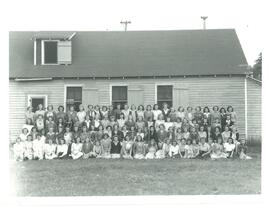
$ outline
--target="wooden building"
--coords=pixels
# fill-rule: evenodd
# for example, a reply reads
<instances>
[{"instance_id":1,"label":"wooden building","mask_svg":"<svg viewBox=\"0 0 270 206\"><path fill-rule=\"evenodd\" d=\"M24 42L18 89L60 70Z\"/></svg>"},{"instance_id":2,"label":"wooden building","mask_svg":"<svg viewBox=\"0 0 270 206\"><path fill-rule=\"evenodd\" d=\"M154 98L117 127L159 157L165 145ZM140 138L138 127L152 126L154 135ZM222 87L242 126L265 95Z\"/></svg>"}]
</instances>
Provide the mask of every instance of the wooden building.
<instances>
[{"instance_id":1,"label":"wooden building","mask_svg":"<svg viewBox=\"0 0 270 206\"><path fill-rule=\"evenodd\" d=\"M52 104L56 110L59 105L67 107L72 104L77 106L82 103L86 106L90 104L108 105L117 103L143 105L166 102L176 109L180 106L207 106L211 107L215 105L227 107L229 105L233 106L238 115L238 130L242 136L247 135L248 139L260 141L261 135L261 82L246 75L247 62L236 33L234 29L222 29L218 30L151 31L107 32L75 32L71 31L61 32L10 32L9 44L10 48L9 89L9 121L10 139L14 140L20 132L25 120L24 115L27 106L31 105L35 108L40 102L46 106Z\"/></svg>"}]
</instances>

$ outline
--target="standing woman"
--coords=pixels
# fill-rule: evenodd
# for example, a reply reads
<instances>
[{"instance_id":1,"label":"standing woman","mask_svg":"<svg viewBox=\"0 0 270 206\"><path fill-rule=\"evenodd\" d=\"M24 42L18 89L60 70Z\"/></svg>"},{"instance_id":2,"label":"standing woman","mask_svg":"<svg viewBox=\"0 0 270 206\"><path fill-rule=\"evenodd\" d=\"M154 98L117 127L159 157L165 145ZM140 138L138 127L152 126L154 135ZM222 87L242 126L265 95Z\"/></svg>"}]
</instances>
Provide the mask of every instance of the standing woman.
<instances>
[{"instance_id":1,"label":"standing woman","mask_svg":"<svg viewBox=\"0 0 270 206\"><path fill-rule=\"evenodd\" d=\"M136 126L134 121L132 115L128 115L127 119L125 123L125 127L126 126L128 130L131 130L131 127L135 127Z\"/></svg>"},{"instance_id":2,"label":"standing woman","mask_svg":"<svg viewBox=\"0 0 270 206\"><path fill-rule=\"evenodd\" d=\"M156 133L154 126L150 126L149 131L147 134L146 140L149 144L151 140L154 139L154 140L157 144L158 141Z\"/></svg>"},{"instance_id":3,"label":"standing woman","mask_svg":"<svg viewBox=\"0 0 270 206\"><path fill-rule=\"evenodd\" d=\"M203 113L201 111L201 107L199 106L198 105L195 109L194 118L199 125L201 125L203 120Z\"/></svg>"},{"instance_id":4,"label":"standing woman","mask_svg":"<svg viewBox=\"0 0 270 206\"><path fill-rule=\"evenodd\" d=\"M126 104L125 103L124 108L122 111L123 115L124 114L126 122L129 118L129 115L131 115L131 118L134 122L135 120L134 121L133 117L130 112L131 112L128 105Z\"/></svg>"},{"instance_id":5,"label":"standing woman","mask_svg":"<svg viewBox=\"0 0 270 206\"><path fill-rule=\"evenodd\" d=\"M122 147L117 135L113 136L113 141L111 143L111 149L110 151L112 160L113 159L118 159L122 156L120 156L121 150Z\"/></svg>"},{"instance_id":6,"label":"standing woman","mask_svg":"<svg viewBox=\"0 0 270 206\"><path fill-rule=\"evenodd\" d=\"M152 110L152 106L151 105L147 105L146 110L144 112L144 119L147 123L148 122L148 126L152 126L149 124L150 121L152 123L154 119L154 114Z\"/></svg>"},{"instance_id":7,"label":"standing woman","mask_svg":"<svg viewBox=\"0 0 270 206\"><path fill-rule=\"evenodd\" d=\"M30 119L31 120L30 124L32 125L34 122L34 114L32 110L33 109L32 106L28 106L27 109L26 113L25 114L25 120L27 125L27 121Z\"/></svg>"},{"instance_id":8,"label":"standing woman","mask_svg":"<svg viewBox=\"0 0 270 206\"><path fill-rule=\"evenodd\" d=\"M204 107L203 111L203 115L205 119L207 119L208 124L211 124L211 115L209 107L205 106L207 107Z\"/></svg>"},{"instance_id":9,"label":"standing woman","mask_svg":"<svg viewBox=\"0 0 270 206\"><path fill-rule=\"evenodd\" d=\"M58 108L58 112L56 114L57 121L55 122L59 123L59 119L62 119L63 120L63 124L65 124L67 122L68 118L67 114L64 112L64 108L61 104Z\"/></svg>"},{"instance_id":10,"label":"standing woman","mask_svg":"<svg viewBox=\"0 0 270 206\"><path fill-rule=\"evenodd\" d=\"M183 106L179 106L178 109L177 114L176 112L176 117L181 118L181 122L185 117L186 115L185 111L185 108Z\"/></svg>"},{"instance_id":11,"label":"standing woman","mask_svg":"<svg viewBox=\"0 0 270 206\"><path fill-rule=\"evenodd\" d=\"M151 140L148 145L147 149L147 153L145 157L145 159L153 159L155 158L156 150L157 152L157 147L156 143L154 139L151 139Z\"/></svg>"},{"instance_id":12,"label":"standing woman","mask_svg":"<svg viewBox=\"0 0 270 206\"><path fill-rule=\"evenodd\" d=\"M111 149L111 140L106 132L104 135L104 137L101 141L102 154L102 158L108 159L111 158L111 153L110 155Z\"/></svg>"},{"instance_id":13,"label":"standing woman","mask_svg":"<svg viewBox=\"0 0 270 206\"><path fill-rule=\"evenodd\" d=\"M133 104L132 103L130 110L130 115L132 115L134 121L136 122L137 120L137 113L136 106Z\"/></svg>"},{"instance_id":14,"label":"standing woman","mask_svg":"<svg viewBox=\"0 0 270 206\"><path fill-rule=\"evenodd\" d=\"M126 119L125 121L125 117L123 113L122 114L121 112L120 117L121 118L117 119L117 122L120 128L121 128L125 125Z\"/></svg>"},{"instance_id":15,"label":"standing woman","mask_svg":"<svg viewBox=\"0 0 270 206\"><path fill-rule=\"evenodd\" d=\"M79 106L79 112L77 114L78 120L79 118L79 123L81 124L85 121L86 113L84 109L84 107L81 103Z\"/></svg>"},{"instance_id":16,"label":"standing woman","mask_svg":"<svg viewBox=\"0 0 270 206\"><path fill-rule=\"evenodd\" d=\"M39 104L34 116L34 120L36 120L40 114L41 116L42 114L42 118L44 118L45 112L45 111L42 104Z\"/></svg>"},{"instance_id":17,"label":"standing woman","mask_svg":"<svg viewBox=\"0 0 270 206\"><path fill-rule=\"evenodd\" d=\"M219 107L217 106L213 106L213 110L210 116L210 120L212 125L216 120L217 119L218 119L220 123L221 119L221 114L219 112Z\"/></svg>"},{"instance_id":18,"label":"standing woman","mask_svg":"<svg viewBox=\"0 0 270 206\"><path fill-rule=\"evenodd\" d=\"M188 106L187 109L186 116L186 120L187 118L188 122L191 122L194 118L193 108L190 106Z\"/></svg>"},{"instance_id":19,"label":"standing woman","mask_svg":"<svg viewBox=\"0 0 270 206\"><path fill-rule=\"evenodd\" d=\"M120 142L122 142L124 138L123 132L121 131L119 126L116 124L113 126L112 132L112 136L116 136L114 135L118 136Z\"/></svg>"},{"instance_id":20,"label":"standing woman","mask_svg":"<svg viewBox=\"0 0 270 206\"><path fill-rule=\"evenodd\" d=\"M142 105L138 106L138 108L136 112L136 116L138 120L141 116L143 120L144 118L145 120L144 116L145 110L144 112L144 107L145 106Z\"/></svg>"},{"instance_id":21,"label":"standing woman","mask_svg":"<svg viewBox=\"0 0 270 206\"><path fill-rule=\"evenodd\" d=\"M53 109L53 105L50 105L47 107L47 111L45 113L45 122L48 122L50 117L51 117L53 122L56 122L57 117L56 119L56 114L54 110Z\"/></svg>"},{"instance_id":22,"label":"standing woman","mask_svg":"<svg viewBox=\"0 0 270 206\"><path fill-rule=\"evenodd\" d=\"M234 110L232 106L228 106L227 109L228 114L231 116L231 120L233 125L236 125L237 121L237 115L235 111L234 113Z\"/></svg>"},{"instance_id":23,"label":"standing woman","mask_svg":"<svg viewBox=\"0 0 270 206\"><path fill-rule=\"evenodd\" d=\"M154 124L158 119L159 115L163 114L162 113L161 109L160 111L159 108L158 104L154 104L152 112L153 112L153 118Z\"/></svg>"},{"instance_id":24,"label":"standing woman","mask_svg":"<svg viewBox=\"0 0 270 206\"><path fill-rule=\"evenodd\" d=\"M170 113L170 108L169 110L168 105L165 101L165 103L163 103L163 107L162 110L161 110L165 120L166 118L167 120L167 116L168 117Z\"/></svg>"},{"instance_id":25,"label":"standing woman","mask_svg":"<svg viewBox=\"0 0 270 206\"><path fill-rule=\"evenodd\" d=\"M221 108L220 108L219 112L220 110L221 122L221 128L223 132L224 130L224 126L225 128L227 116L226 111L224 107L223 107Z\"/></svg>"},{"instance_id":26,"label":"standing woman","mask_svg":"<svg viewBox=\"0 0 270 206\"><path fill-rule=\"evenodd\" d=\"M100 118L101 120L101 114L102 116L99 105L97 105L94 107L95 117L97 114Z\"/></svg>"},{"instance_id":27,"label":"standing woman","mask_svg":"<svg viewBox=\"0 0 270 206\"><path fill-rule=\"evenodd\" d=\"M107 106L102 106L102 110L100 111L101 115L101 119L104 119L106 115L107 117L108 113L108 109Z\"/></svg>"},{"instance_id":28,"label":"standing woman","mask_svg":"<svg viewBox=\"0 0 270 206\"><path fill-rule=\"evenodd\" d=\"M134 145L134 159L144 159L145 153L145 148L144 143L141 136L139 134L136 138L136 141Z\"/></svg>"}]
</instances>

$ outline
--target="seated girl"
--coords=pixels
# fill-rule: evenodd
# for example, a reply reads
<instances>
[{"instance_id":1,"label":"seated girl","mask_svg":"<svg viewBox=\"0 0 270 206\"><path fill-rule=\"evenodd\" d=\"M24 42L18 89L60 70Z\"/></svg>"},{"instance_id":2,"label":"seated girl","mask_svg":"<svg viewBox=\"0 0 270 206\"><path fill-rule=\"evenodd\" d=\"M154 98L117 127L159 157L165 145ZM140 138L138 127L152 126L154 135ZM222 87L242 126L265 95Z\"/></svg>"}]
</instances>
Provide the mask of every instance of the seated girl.
<instances>
[{"instance_id":1,"label":"seated girl","mask_svg":"<svg viewBox=\"0 0 270 206\"><path fill-rule=\"evenodd\" d=\"M160 141L157 143L157 151L155 155L156 155L156 159L164 159L165 157L165 150L164 152L163 147L164 143Z\"/></svg>"},{"instance_id":2,"label":"seated girl","mask_svg":"<svg viewBox=\"0 0 270 206\"><path fill-rule=\"evenodd\" d=\"M45 150L44 148L45 158L47 160L51 160L56 158L57 157L56 152L56 146L53 142L52 139L49 139L47 144L45 144Z\"/></svg>"},{"instance_id":3,"label":"seated girl","mask_svg":"<svg viewBox=\"0 0 270 206\"><path fill-rule=\"evenodd\" d=\"M123 133L120 129L119 125L116 124L113 126L112 135L113 136L117 135L119 139L120 142L122 142L124 138Z\"/></svg>"},{"instance_id":4,"label":"seated girl","mask_svg":"<svg viewBox=\"0 0 270 206\"><path fill-rule=\"evenodd\" d=\"M181 119L182 121L184 119L186 114L185 113L185 108L183 106L179 106L178 109L178 111L176 113L176 117Z\"/></svg>"},{"instance_id":5,"label":"seated girl","mask_svg":"<svg viewBox=\"0 0 270 206\"><path fill-rule=\"evenodd\" d=\"M230 131L228 126L225 125L224 127L224 131L222 133L223 142L226 143L227 143L228 140L231 136L231 131Z\"/></svg>"},{"instance_id":6,"label":"seated girl","mask_svg":"<svg viewBox=\"0 0 270 206\"><path fill-rule=\"evenodd\" d=\"M45 129L44 120L42 115L40 114L39 114L35 122L35 124L37 128L38 131L42 131L40 130Z\"/></svg>"},{"instance_id":7,"label":"seated girl","mask_svg":"<svg viewBox=\"0 0 270 206\"><path fill-rule=\"evenodd\" d=\"M141 116L144 121L144 106L143 105L139 105L137 110L136 113L137 120L140 119Z\"/></svg>"},{"instance_id":8,"label":"seated girl","mask_svg":"<svg viewBox=\"0 0 270 206\"><path fill-rule=\"evenodd\" d=\"M145 153L145 148L144 143L141 136L139 134L136 138L136 142L134 144L134 159L144 159Z\"/></svg>"},{"instance_id":9,"label":"seated girl","mask_svg":"<svg viewBox=\"0 0 270 206\"><path fill-rule=\"evenodd\" d=\"M215 141L213 142L217 142L217 141L220 137L222 140L222 136L220 132L220 127L216 126L218 127L215 127L214 134L213 132L212 139Z\"/></svg>"},{"instance_id":10,"label":"seated girl","mask_svg":"<svg viewBox=\"0 0 270 206\"><path fill-rule=\"evenodd\" d=\"M171 141L175 139L175 133L172 126L168 128L167 137L167 138L171 140Z\"/></svg>"},{"instance_id":11,"label":"seated girl","mask_svg":"<svg viewBox=\"0 0 270 206\"><path fill-rule=\"evenodd\" d=\"M169 152L169 156L172 158L178 158L179 156L179 146L176 141L177 140L173 140L172 143L172 145L170 145Z\"/></svg>"},{"instance_id":12,"label":"seated girl","mask_svg":"<svg viewBox=\"0 0 270 206\"><path fill-rule=\"evenodd\" d=\"M16 142L13 146L14 158L16 161L23 161L24 159L24 143L22 142L20 137L19 136L16 140Z\"/></svg>"},{"instance_id":13,"label":"seated girl","mask_svg":"<svg viewBox=\"0 0 270 206\"><path fill-rule=\"evenodd\" d=\"M164 130L166 130L165 126L164 125L165 122L163 114L159 114L157 120L155 122L155 128L157 132L160 128L160 125L163 125L164 126Z\"/></svg>"},{"instance_id":14,"label":"seated girl","mask_svg":"<svg viewBox=\"0 0 270 206\"><path fill-rule=\"evenodd\" d=\"M88 126L84 125L82 127L82 132L80 134L80 138L82 143L84 143L86 139L90 137L89 134L88 130L87 132L87 127Z\"/></svg>"},{"instance_id":15,"label":"seated girl","mask_svg":"<svg viewBox=\"0 0 270 206\"><path fill-rule=\"evenodd\" d=\"M142 128L140 129L144 130L146 126L146 122L144 120L142 116L140 116L139 118L138 116L138 121L136 123L136 127L137 129Z\"/></svg>"},{"instance_id":16,"label":"seated girl","mask_svg":"<svg viewBox=\"0 0 270 206\"><path fill-rule=\"evenodd\" d=\"M108 134L106 133L105 132L103 139L101 141L102 154L102 158L108 159L111 158L111 153L110 155L111 147L111 139L110 139Z\"/></svg>"},{"instance_id":17,"label":"seated girl","mask_svg":"<svg viewBox=\"0 0 270 206\"><path fill-rule=\"evenodd\" d=\"M182 137L181 128L177 128L176 130L175 128L175 138L178 144L180 145L180 144Z\"/></svg>"},{"instance_id":18,"label":"seated girl","mask_svg":"<svg viewBox=\"0 0 270 206\"><path fill-rule=\"evenodd\" d=\"M191 130L190 133L190 139L193 140L198 141L199 137L198 139L198 134L195 127L191 127L190 130Z\"/></svg>"},{"instance_id":19,"label":"seated girl","mask_svg":"<svg viewBox=\"0 0 270 206\"><path fill-rule=\"evenodd\" d=\"M148 151L145 157L145 159L153 159L155 158L156 150L157 152L157 147L156 143L154 139L151 139L149 144L147 150Z\"/></svg>"},{"instance_id":20,"label":"seated girl","mask_svg":"<svg viewBox=\"0 0 270 206\"><path fill-rule=\"evenodd\" d=\"M173 126L176 131L179 127L181 130L182 125L181 118L179 117L177 117L175 122L173 122Z\"/></svg>"},{"instance_id":21,"label":"seated girl","mask_svg":"<svg viewBox=\"0 0 270 206\"><path fill-rule=\"evenodd\" d=\"M182 134L182 138L187 139L185 140L190 139L190 132L188 131L188 127L184 127L183 130Z\"/></svg>"},{"instance_id":22,"label":"seated girl","mask_svg":"<svg viewBox=\"0 0 270 206\"><path fill-rule=\"evenodd\" d=\"M222 137L218 137L217 142L213 144L211 156L211 159L215 160L216 159L227 158L227 154L224 151L223 143L222 141Z\"/></svg>"},{"instance_id":23,"label":"seated girl","mask_svg":"<svg viewBox=\"0 0 270 206\"><path fill-rule=\"evenodd\" d=\"M159 142L164 142L167 137L167 131L165 131L165 128L163 124L162 123L159 127L159 129L156 134L157 134L157 138Z\"/></svg>"},{"instance_id":24,"label":"seated girl","mask_svg":"<svg viewBox=\"0 0 270 206\"><path fill-rule=\"evenodd\" d=\"M125 159L132 159L132 153L133 143L135 143L131 140L129 135L126 135L124 142L123 140L122 149L122 157Z\"/></svg>"},{"instance_id":25,"label":"seated girl","mask_svg":"<svg viewBox=\"0 0 270 206\"><path fill-rule=\"evenodd\" d=\"M72 143L71 148L71 153L72 159L78 159L82 157L83 156L82 149L82 145L81 140L82 139L78 138L77 137L76 142Z\"/></svg>"},{"instance_id":26,"label":"seated girl","mask_svg":"<svg viewBox=\"0 0 270 206\"><path fill-rule=\"evenodd\" d=\"M111 151L110 149L111 157L112 159L116 159L120 158L121 148L122 147L117 135L116 135L114 136L113 137L113 141L111 143Z\"/></svg>"},{"instance_id":27,"label":"seated girl","mask_svg":"<svg viewBox=\"0 0 270 206\"><path fill-rule=\"evenodd\" d=\"M169 139L165 139L164 141L165 143L163 145L163 149L165 157L166 158L170 157L169 154L170 149L171 145L171 140Z\"/></svg>"},{"instance_id":28,"label":"seated girl","mask_svg":"<svg viewBox=\"0 0 270 206\"><path fill-rule=\"evenodd\" d=\"M67 159L68 157L67 153L68 151L68 146L69 145L65 144L65 140L63 139L59 139L59 143L56 147L56 154L58 159Z\"/></svg>"},{"instance_id":29,"label":"seated girl","mask_svg":"<svg viewBox=\"0 0 270 206\"><path fill-rule=\"evenodd\" d=\"M125 125L129 131L131 128L131 127L135 127L135 121L133 119L132 115L128 115L127 118L126 123L125 121Z\"/></svg>"},{"instance_id":30,"label":"seated girl","mask_svg":"<svg viewBox=\"0 0 270 206\"><path fill-rule=\"evenodd\" d=\"M207 138L207 134L205 130L204 131L204 126L200 126L198 133L198 137L200 142L202 138L206 138L205 139Z\"/></svg>"},{"instance_id":31,"label":"seated girl","mask_svg":"<svg viewBox=\"0 0 270 206\"><path fill-rule=\"evenodd\" d=\"M177 120L177 113L175 109L176 108L171 107L170 110L170 112L168 116L170 117L170 121L172 122L176 122Z\"/></svg>"},{"instance_id":32,"label":"seated girl","mask_svg":"<svg viewBox=\"0 0 270 206\"><path fill-rule=\"evenodd\" d=\"M189 158L187 159L193 158L194 154L193 155L192 140L191 139L187 139L186 143L187 141L187 144L185 146L185 158Z\"/></svg>"},{"instance_id":33,"label":"seated girl","mask_svg":"<svg viewBox=\"0 0 270 206\"><path fill-rule=\"evenodd\" d=\"M206 143L206 137L202 137L201 139L200 137L199 149L199 153L198 157L204 159L210 157L210 147L208 143Z\"/></svg>"},{"instance_id":34,"label":"seated girl","mask_svg":"<svg viewBox=\"0 0 270 206\"><path fill-rule=\"evenodd\" d=\"M120 128L121 128L125 125L126 119L125 121L125 117L123 113L120 114L120 119L117 120L117 122Z\"/></svg>"},{"instance_id":35,"label":"seated girl","mask_svg":"<svg viewBox=\"0 0 270 206\"><path fill-rule=\"evenodd\" d=\"M232 138L230 136L227 141L227 142L224 143L224 150L227 155L228 158L233 158L235 147L235 145Z\"/></svg>"},{"instance_id":36,"label":"seated girl","mask_svg":"<svg viewBox=\"0 0 270 206\"><path fill-rule=\"evenodd\" d=\"M182 138L179 145L179 152L180 158L185 158L185 152L186 140L183 138Z\"/></svg>"},{"instance_id":37,"label":"seated girl","mask_svg":"<svg viewBox=\"0 0 270 206\"><path fill-rule=\"evenodd\" d=\"M253 158L247 155L248 148L246 144L246 139L242 138L240 141L240 143L238 147L238 153L237 153L240 159L244 160L248 160Z\"/></svg>"},{"instance_id":38,"label":"seated girl","mask_svg":"<svg viewBox=\"0 0 270 206\"><path fill-rule=\"evenodd\" d=\"M73 140L73 136L72 132L71 132L69 127L66 127L65 130L66 130L64 134L64 137L66 144L71 144L72 140Z\"/></svg>"},{"instance_id":39,"label":"seated girl","mask_svg":"<svg viewBox=\"0 0 270 206\"><path fill-rule=\"evenodd\" d=\"M199 145L197 144L197 140L196 139L192 139L192 143L193 157L191 158L197 158L199 155Z\"/></svg>"},{"instance_id":40,"label":"seated girl","mask_svg":"<svg viewBox=\"0 0 270 206\"><path fill-rule=\"evenodd\" d=\"M102 148L100 142L101 141L96 141L94 146L93 149L93 153L94 157L99 158L103 157L102 156Z\"/></svg>"},{"instance_id":41,"label":"seated girl","mask_svg":"<svg viewBox=\"0 0 270 206\"><path fill-rule=\"evenodd\" d=\"M94 144L91 142L90 137L86 137L82 147L83 159L87 159L91 157L94 157L94 153L93 150Z\"/></svg>"},{"instance_id":42,"label":"seated girl","mask_svg":"<svg viewBox=\"0 0 270 206\"><path fill-rule=\"evenodd\" d=\"M174 123L172 122L170 116L167 116L166 118L166 122L164 122L165 130L167 131L170 129L168 128L173 128Z\"/></svg>"},{"instance_id":43,"label":"seated girl","mask_svg":"<svg viewBox=\"0 0 270 206\"><path fill-rule=\"evenodd\" d=\"M32 137L33 136L29 135L28 134L27 139L24 143L24 160L32 160L33 158L33 146Z\"/></svg>"},{"instance_id":44,"label":"seated girl","mask_svg":"<svg viewBox=\"0 0 270 206\"><path fill-rule=\"evenodd\" d=\"M36 135L37 138L33 140L33 153L34 159L39 160L43 160L44 158L44 149L45 145L43 140L41 139L41 135L39 134Z\"/></svg>"},{"instance_id":45,"label":"seated girl","mask_svg":"<svg viewBox=\"0 0 270 206\"><path fill-rule=\"evenodd\" d=\"M29 136L29 132L27 128L23 128L22 131L22 132L19 136L22 142L26 141L27 139L28 134Z\"/></svg>"}]
</instances>

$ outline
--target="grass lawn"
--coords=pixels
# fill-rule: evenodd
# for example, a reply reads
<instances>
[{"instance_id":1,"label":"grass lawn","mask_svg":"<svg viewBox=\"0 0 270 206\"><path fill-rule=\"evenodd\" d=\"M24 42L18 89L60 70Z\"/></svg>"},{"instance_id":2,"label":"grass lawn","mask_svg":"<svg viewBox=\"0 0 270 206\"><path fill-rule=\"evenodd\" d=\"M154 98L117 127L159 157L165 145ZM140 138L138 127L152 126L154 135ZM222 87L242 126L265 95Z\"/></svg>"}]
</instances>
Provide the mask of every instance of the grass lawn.
<instances>
[{"instance_id":1,"label":"grass lawn","mask_svg":"<svg viewBox=\"0 0 270 206\"><path fill-rule=\"evenodd\" d=\"M261 157L260 148L250 148L250 155L254 158L251 160L218 160L214 161L210 160L194 160L176 159L154 160L110 160L100 159L78 160L65 160L14 162L10 162L10 171L11 177L10 181L14 186L13 195L22 196L89 196L112 195L188 195L211 194L260 194L261 190Z\"/></svg>"}]
</instances>

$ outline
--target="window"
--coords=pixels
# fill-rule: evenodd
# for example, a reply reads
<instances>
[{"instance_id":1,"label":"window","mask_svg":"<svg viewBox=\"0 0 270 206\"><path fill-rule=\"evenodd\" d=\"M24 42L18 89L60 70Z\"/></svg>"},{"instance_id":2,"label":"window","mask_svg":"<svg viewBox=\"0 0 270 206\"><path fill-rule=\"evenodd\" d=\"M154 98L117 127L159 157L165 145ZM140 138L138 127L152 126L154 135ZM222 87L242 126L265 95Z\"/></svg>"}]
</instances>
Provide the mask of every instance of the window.
<instances>
[{"instance_id":1,"label":"window","mask_svg":"<svg viewBox=\"0 0 270 206\"><path fill-rule=\"evenodd\" d=\"M44 65L60 65L60 64L64 65L71 64L71 59L72 55L71 50L71 41L63 40L42 40L41 43L41 64ZM37 49L38 45L38 43L37 41L34 45L34 49L36 53L35 57L33 58L37 59L38 53ZM34 64L38 63L36 62L38 61L34 60Z\"/></svg>"},{"instance_id":2,"label":"window","mask_svg":"<svg viewBox=\"0 0 270 206\"><path fill-rule=\"evenodd\" d=\"M32 106L33 110L34 113L38 108L38 105L41 104L42 104L45 109L47 106L47 95L28 95L28 106Z\"/></svg>"},{"instance_id":3,"label":"window","mask_svg":"<svg viewBox=\"0 0 270 206\"><path fill-rule=\"evenodd\" d=\"M58 42L59 41L43 41L43 64L58 64L57 52Z\"/></svg>"},{"instance_id":4,"label":"window","mask_svg":"<svg viewBox=\"0 0 270 206\"><path fill-rule=\"evenodd\" d=\"M66 107L68 111L70 107L70 106L74 106L75 110L78 111L79 111L79 105L82 104L82 87L66 87Z\"/></svg>"},{"instance_id":5,"label":"window","mask_svg":"<svg viewBox=\"0 0 270 206\"><path fill-rule=\"evenodd\" d=\"M123 108L125 103L126 105L127 103L127 86L112 86L112 104L116 109L116 105L119 104L121 105L121 108Z\"/></svg>"},{"instance_id":6,"label":"window","mask_svg":"<svg viewBox=\"0 0 270 206\"><path fill-rule=\"evenodd\" d=\"M170 107L172 106L173 94L173 86L171 85L157 85L157 103L159 106L159 108L162 108L163 103L167 103L169 106Z\"/></svg>"}]
</instances>

